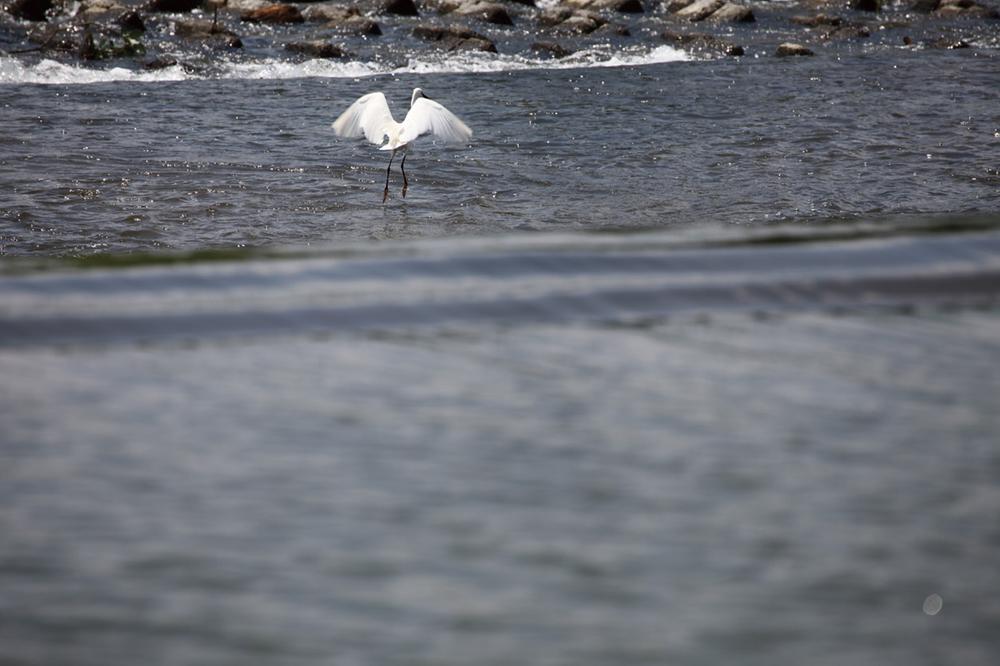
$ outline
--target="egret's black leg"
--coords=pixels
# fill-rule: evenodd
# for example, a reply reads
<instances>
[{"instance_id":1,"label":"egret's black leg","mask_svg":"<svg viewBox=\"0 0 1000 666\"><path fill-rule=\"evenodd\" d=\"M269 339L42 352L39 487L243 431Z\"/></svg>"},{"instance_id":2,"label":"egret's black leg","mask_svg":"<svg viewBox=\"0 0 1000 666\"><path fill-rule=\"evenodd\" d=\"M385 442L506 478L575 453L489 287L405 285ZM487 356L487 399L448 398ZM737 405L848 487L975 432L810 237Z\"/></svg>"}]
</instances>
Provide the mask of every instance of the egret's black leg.
<instances>
[{"instance_id":1,"label":"egret's black leg","mask_svg":"<svg viewBox=\"0 0 1000 666\"><path fill-rule=\"evenodd\" d=\"M408 187L408 181L405 173L404 166L407 153L404 152L404 155L401 164L401 171L403 176L403 180L402 197L405 198Z\"/></svg>"},{"instance_id":2,"label":"egret's black leg","mask_svg":"<svg viewBox=\"0 0 1000 666\"><path fill-rule=\"evenodd\" d=\"M389 193L389 179L391 167L392 162L396 151L394 149L391 154L389 164L387 168L386 181L383 196L383 203L385 203L388 197Z\"/></svg>"}]
</instances>

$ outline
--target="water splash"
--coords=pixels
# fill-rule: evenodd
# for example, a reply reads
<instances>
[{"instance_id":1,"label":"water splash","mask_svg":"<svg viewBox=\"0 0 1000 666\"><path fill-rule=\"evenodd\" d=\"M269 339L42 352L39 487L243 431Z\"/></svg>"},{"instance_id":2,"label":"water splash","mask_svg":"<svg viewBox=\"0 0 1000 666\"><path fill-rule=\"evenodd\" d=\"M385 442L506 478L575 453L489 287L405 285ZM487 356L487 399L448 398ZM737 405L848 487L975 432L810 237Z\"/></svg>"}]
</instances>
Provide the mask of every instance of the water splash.
<instances>
[{"instance_id":1,"label":"water splash","mask_svg":"<svg viewBox=\"0 0 1000 666\"><path fill-rule=\"evenodd\" d=\"M341 62L315 59L299 62L268 60L246 63L226 62L213 74L187 73L178 65L153 72L127 69L119 67L104 69L82 67L45 59L35 64L26 64L14 58L0 56L0 84L84 84L121 81L172 81L209 78L228 79L276 80L308 77L329 78L355 78L389 74L437 74L634 66L682 61L690 59L685 52L665 45L650 49L640 47L624 50L615 50L605 45L581 51L563 59L537 59L514 55L500 55L483 53L427 54L411 59L402 67L379 63L352 61Z\"/></svg>"},{"instance_id":2,"label":"water splash","mask_svg":"<svg viewBox=\"0 0 1000 666\"><path fill-rule=\"evenodd\" d=\"M120 81L179 81L189 77L179 65L155 71L137 71L119 67L100 69L65 64L49 59L44 59L35 64L28 65L15 58L9 57L0 57L0 84L85 84Z\"/></svg>"}]
</instances>

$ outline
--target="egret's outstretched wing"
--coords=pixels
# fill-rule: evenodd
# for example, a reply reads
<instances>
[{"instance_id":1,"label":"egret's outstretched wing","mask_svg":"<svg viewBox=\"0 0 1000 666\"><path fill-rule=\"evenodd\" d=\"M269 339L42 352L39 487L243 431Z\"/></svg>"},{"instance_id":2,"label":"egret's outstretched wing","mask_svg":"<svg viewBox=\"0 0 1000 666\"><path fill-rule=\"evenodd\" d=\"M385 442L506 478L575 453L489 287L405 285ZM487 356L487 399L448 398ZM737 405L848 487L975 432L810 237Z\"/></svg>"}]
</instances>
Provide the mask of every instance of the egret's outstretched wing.
<instances>
[{"instance_id":1,"label":"egret's outstretched wing","mask_svg":"<svg viewBox=\"0 0 1000 666\"><path fill-rule=\"evenodd\" d=\"M422 96L414 102L402 123L403 128L400 137L400 143L408 143L425 134L430 133L449 143L465 143L471 136L473 132L456 116L439 103Z\"/></svg>"},{"instance_id":2,"label":"egret's outstretched wing","mask_svg":"<svg viewBox=\"0 0 1000 666\"><path fill-rule=\"evenodd\" d=\"M377 145L382 143L394 121L383 92L375 92L363 96L356 101L331 125L338 136L354 138L363 136L369 141Z\"/></svg>"}]
</instances>

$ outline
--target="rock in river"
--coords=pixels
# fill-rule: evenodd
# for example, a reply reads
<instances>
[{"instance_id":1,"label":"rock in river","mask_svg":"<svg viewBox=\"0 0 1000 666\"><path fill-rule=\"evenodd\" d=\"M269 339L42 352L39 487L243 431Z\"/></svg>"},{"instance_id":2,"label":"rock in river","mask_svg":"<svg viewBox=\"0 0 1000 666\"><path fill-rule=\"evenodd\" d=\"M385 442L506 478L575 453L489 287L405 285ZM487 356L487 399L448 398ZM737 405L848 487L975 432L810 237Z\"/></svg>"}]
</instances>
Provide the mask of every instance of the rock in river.
<instances>
[{"instance_id":1,"label":"rock in river","mask_svg":"<svg viewBox=\"0 0 1000 666\"><path fill-rule=\"evenodd\" d=\"M190 12L203 4L203 0L150 0L145 7L146 11L164 13L181 13Z\"/></svg>"},{"instance_id":2,"label":"rock in river","mask_svg":"<svg viewBox=\"0 0 1000 666\"><path fill-rule=\"evenodd\" d=\"M538 52L547 53L556 58L563 58L570 55L574 52L568 49L555 42L545 41L540 41L538 42L534 42L531 46L532 50Z\"/></svg>"},{"instance_id":3,"label":"rock in river","mask_svg":"<svg viewBox=\"0 0 1000 666\"><path fill-rule=\"evenodd\" d=\"M47 20L46 13L53 5L52 0L13 0L7 7L7 11L16 18L35 22Z\"/></svg>"},{"instance_id":4,"label":"rock in river","mask_svg":"<svg viewBox=\"0 0 1000 666\"><path fill-rule=\"evenodd\" d=\"M755 17L751 8L747 6L728 2L708 16L709 20L716 22L743 23L755 22Z\"/></svg>"},{"instance_id":5,"label":"rock in river","mask_svg":"<svg viewBox=\"0 0 1000 666\"><path fill-rule=\"evenodd\" d=\"M722 7L725 0L696 0L689 5L677 11L675 16L694 22L702 21Z\"/></svg>"},{"instance_id":6,"label":"rock in river","mask_svg":"<svg viewBox=\"0 0 1000 666\"><path fill-rule=\"evenodd\" d=\"M179 20L174 23L174 33L179 37L191 40L199 40L208 45L217 48L243 48L242 41L237 34L217 24L211 20L197 19L193 20Z\"/></svg>"},{"instance_id":7,"label":"rock in river","mask_svg":"<svg viewBox=\"0 0 1000 666\"><path fill-rule=\"evenodd\" d=\"M598 10L613 10L622 13L644 13L644 8L640 0L563 0L562 5L577 9Z\"/></svg>"},{"instance_id":8,"label":"rock in river","mask_svg":"<svg viewBox=\"0 0 1000 666\"><path fill-rule=\"evenodd\" d=\"M595 12L580 10L575 10L564 8L551 8L543 11L538 17L538 22L544 26L555 26L557 31L562 32L581 34L590 34L608 22Z\"/></svg>"},{"instance_id":9,"label":"rock in river","mask_svg":"<svg viewBox=\"0 0 1000 666\"><path fill-rule=\"evenodd\" d=\"M781 57L792 56L811 56L815 55L814 52L802 45L795 43L787 42L779 45L774 55Z\"/></svg>"},{"instance_id":10,"label":"rock in river","mask_svg":"<svg viewBox=\"0 0 1000 666\"><path fill-rule=\"evenodd\" d=\"M467 50L491 52L496 52L496 47L488 38L467 28L458 25L445 27L429 25L418 25L413 30L413 35L431 42L440 48L450 51Z\"/></svg>"},{"instance_id":11,"label":"rock in river","mask_svg":"<svg viewBox=\"0 0 1000 666\"><path fill-rule=\"evenodd\" d=\"M829 30L820 35L820 39L827 41L834 40L861 39L870 37L871 33L870 29L866 25L859 23L844 23Z\"/></svg>"},{"instance_id":12,"label":"rock in river","mask_svg":"<svg viewBox=\"0 0 1000 666\"><path fill-rule=\"evenodd\" d=\"M361 15L358 8L331 2L320 2L322 3L311 4L302 10L302 14L305 20L309 21L324 22L343 22Z\"/></svg>"},{"instance_id":13,"label":"rock in river","mask_svg":"<svg viewBox=\"0 0 1000 666\"><path fill-rule=\"evenodd\" d=\"M950 17L991 18L996 19L999 15L997 10L977 3L972 0L941 0L936 10L932 11L935 16Z\"/></svg>"},{"instance_id":14,"label":"rock in river","mask_svg":"<svg viewBox=\"0 0 1000 666\"><path fill-rule=\"evenodd\" d=\"M306 55L316 58L334 59L345 57L347 54L342 48L332 43L321 40L294 42L285 44L285 49L289 51Z\"/></svg>"},{"instance_id":15,"label":"rock in river","mask_svg":"<svg viewBox=\"0 0 1000 666\"><path fill-rule=\"evenodd\" d=\"M822 26L840 26L843 22L842 17L823 14L817 14L815 15L798 15L792 16L789 20L793 23L812 28Z\"/></svg>"},{"instance_id":16,"label":"rock in river","mask_svg":"<svg viewBox=\"0 0 1000 666\"><path fill-rule=\"evenodd\" d=\"M382 8L382 13L387 14L391 14L405 16L417 16L419 12L413 0L387 0Z\"/></svg>"},{"instance_id":17,"label":"rock in river","mask_svg":"<svg viewBox=\"0 0 1000 666\"><path fill-rule=\"evenodd\" d=\"M480 18L486 22L498 25L513 25L513 21L507 9L501 3L474 0L470 2L463 2L454 7L451 13L461 16L472 16Z\"/></svg>"},{"instance_id":18,"label":"rock in river","mask_svg":"<svg viewBox=\"0 0 1000 666\"><path fill-rule=\"evenodd\" d=\"M129 10L118 17L116 21L123 31L138 33L142 33L146 31L145 25L138 11L133 10Z\"/></svg>"},{"instance_id":19,"label":"rock in river","mask_svg":"<svg viewBox=\"0 0 1000 666\"><path fill-rule=\"evenodd\" d=\"M260 23L300 23L304 21L304 17L298 8L293 5L280 4L276 3L258 9L243 13L241 16L241 21Z\"/></svg>"},{"instance_id":20,"label":"rock in river","mask_svg":"<svg viewBox=\"0 0 1000 666\"><path fill-rule=\"evenodd\" d=\"M379 36L383 34L382 30L378 23L371 19L360 16L341 22L335 21L327 23L323 26L328 29L335 30L339 32L361 36Z\"/></svg>"},{"instance_id":21,"label":"rock in river","mask_svg":"<svg viewBox=\"0 0 1000 666\"><path fill-rule=\"evenodd\" d=\"M716 52L732 56L741 56L745 54L743 47L710 34L700 33L684 33L667 30L660 34L664 40L674 45L685 48L684 50Z\"/></svg>"},{"instance_id":22,"label":"rock in river","mask_svg":"<svg viewBox=\"0 0 1000 666\"><path fill-rule=\"evenodd\" d=\"M881 0L851 0L851 8L858 11L877 12L881 10Z\"/></svg>"}]
</instances>

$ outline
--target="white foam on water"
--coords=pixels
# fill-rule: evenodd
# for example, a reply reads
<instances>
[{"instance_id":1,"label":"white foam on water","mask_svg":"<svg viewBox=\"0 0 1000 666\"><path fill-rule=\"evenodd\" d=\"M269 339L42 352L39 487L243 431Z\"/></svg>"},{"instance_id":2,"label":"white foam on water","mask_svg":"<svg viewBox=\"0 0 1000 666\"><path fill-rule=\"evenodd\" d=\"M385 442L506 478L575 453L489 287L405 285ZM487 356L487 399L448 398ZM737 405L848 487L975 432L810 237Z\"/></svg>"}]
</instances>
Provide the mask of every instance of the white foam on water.
<instances>
[{"instance_id":1,"label":"white foam on water","mask_svg":"<svg viewBox=\"0 0 1000 666\"><path fill-rule=\"evenodd\" d=\"M689 56L685 52L669 46L661 46L651 50L632 49L616 51L607 46L580 51L562 59L536 59L515 55L501 55L478 52L451 54L439 60L431 59L411 60L407 67L396 69L390 73L419 73L423 74L469 72L493 72L631 66L688 60Z\"/></svg>"},{"instance_id":2,"label":"white foam on water","mask_svg":"<svg viewBox=\"0 0 1000 666\"><path fill-rule=\"evenodd\" d=\"M47 59L28 65L13 57L0 57L0 84L84 84L121 81L174 81L206 78L272 80L312 77L331 78L360 78L384 74L427 74L493 72L634 66L689 60L689 56L683 51L665 45L649 50L638 48L615 51L608 46L584 50L562 59L535 59L522 56L472 52L436 56L423 54L421 58L411 58L405 66L353 61L308 60L303 62L272 60L253 63L224 63L220 72L210 75L186 73L179 65L154 71L139 71L122 68L97 69L70 65Z\"/></svg>"},{"instance_id":3,"label":"white foam on water","mask_svg":"<svg viewBox=\"0 0 1000 666\"><path fill-rule=\"evenodd\" d=\"M49 59L44 59L35 64L26 65L16 58L8 57L0 57L0 84L84 84L119 81L177 81L190 78L179 65L155 71L137 71L121 68L98 69L65 64Z\"/></svg>"},{"instance_id":4,"label":"white foam on water","mask_svg":"<svg viewBox=\"0 0 1000 666\"><path fill-rule=\"evenodd\" d=\"M230 63L225 66L222 72L210 78L233 79L276 80L310 77L331 78L356 78L372 76L391 71L377 64L353 61L341 62L319 59L313 59L302 62L293 62L274 60L256 63Z\"/></svg>"}]
</instances>

